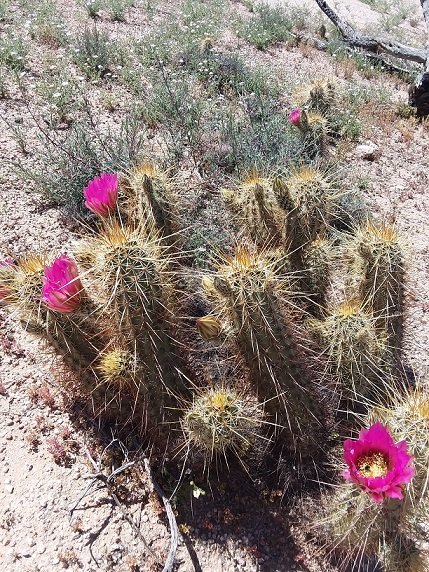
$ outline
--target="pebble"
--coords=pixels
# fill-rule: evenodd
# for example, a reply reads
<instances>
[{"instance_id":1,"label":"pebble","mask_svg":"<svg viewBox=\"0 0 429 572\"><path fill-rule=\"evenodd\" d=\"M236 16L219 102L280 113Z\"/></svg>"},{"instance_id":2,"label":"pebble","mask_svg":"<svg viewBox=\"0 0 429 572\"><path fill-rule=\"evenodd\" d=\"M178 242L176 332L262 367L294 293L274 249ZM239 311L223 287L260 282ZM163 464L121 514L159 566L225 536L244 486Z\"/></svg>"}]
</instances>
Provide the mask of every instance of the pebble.
<instances>
[{"instance_id":1,"label":"pebble","mask_svg":"<svg viewBox=\"0 0 429 572\"><path fill-rule=\"evenodd\" d=\"M42 544L37 544L36 549L38 554L42 554L46 551L46 547Z\"/></svg>"},{"instance_id":2,"label":"pebble","mask_svg":"<svg viewBox=\"0 0 429 572\"><path fill-rule=\"evenodd\" d=\"M13 493L14 489L15 488L11 485L5 485L5 491L9 493Z\"/></svg>"},{"instance_id":3,"label":"pebble","mask_svg":"<svg viewBox=\"0 0 429 572\"><path fill-rule=\"evenodd\" d=\"M362 159L370 161L374 161L381 156L381 150L378 145L369 140L356 147L356 154Z\"/></svg>"}]
</instances>

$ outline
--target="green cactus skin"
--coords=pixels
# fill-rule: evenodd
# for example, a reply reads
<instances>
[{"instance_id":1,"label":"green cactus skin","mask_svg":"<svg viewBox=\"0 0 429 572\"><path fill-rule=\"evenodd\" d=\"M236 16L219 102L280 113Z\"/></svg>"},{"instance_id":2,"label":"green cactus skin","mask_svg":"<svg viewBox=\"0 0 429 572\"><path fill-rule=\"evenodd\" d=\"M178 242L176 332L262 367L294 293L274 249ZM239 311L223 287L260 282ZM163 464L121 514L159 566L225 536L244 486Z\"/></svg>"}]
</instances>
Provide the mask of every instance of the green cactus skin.
<instances>
[{"instance_id":1,"label":"green cactus skin","mask_svg":"<svg viewBox=\"0 0 429 572\"><path fill-rule=\"evenodd\" d=\"M311 319L307 321L307 327L314 337L327 361L327 372L337 383L339 392L344 398L343 406L348 403L352 408L354 402L361 402L363 398L379 394L383 369L386 343L384 339L378 335L374 318L359 301L353 300L331 308L322 320Z\"/></svg>"},{"instance_id":2,"label":"green cactus skin","mask_svg":"<svg viewBox=\"0 0 429 572\"><path fill-rule=\"evenodd\" d=\"M222 195L226 203L232 212L241 228L245 231L248 237L256 244L263 246L269 245L274 246L281 244L282 240L283 225L281 212L277 205L275 196L272 189L271 181L255 172L251 172L236 188L223 190Z\"/></svg>"},{"instance_id":3,"label":"green cactus skin","mask_svg":"<svg viewBox=\"0 0 429 572\"><path fill-rule=\"evenodd\" d=\"M379 329L387 332L390 349L394 362L400 362L403 333L403 309L404 287L404 255L400 237L395 227L384 223L378 224L368 223L357 231L355 239L356 250L364 261L364 278L361 284L361 297L369 303L376 318Z\"/></svg>"},{"instance_id":4,"label":"green cactus skin","mask_svg":"<svg viewBox=\"0 0 429 572\"><path fill-rule=\"evenodd\" d=\"M224 382L217 387L199 390L192 403L186 410L182 420L182 427L186 442L190 448L201 452L205 460L205 465L209 466L215 458L225 458L230 450L243 464L246 453L253 447L257 439L264 439L260 434L260 430L264 417L263 408L252 394L249 389L237 389L233 387L228 387Z\"/></svg>"},{"instance_id":5,"label":"green cactus skin","mask_svg":"<svg viewBox=\"0 0 429 572\"><path fill-rule=\"evenodd\" d=\"M254 253L244 245L238 247L234 256L219 267L213 282L213 288L217 293L220 312L230 321L242 354L251 372L251 377L260 399L265 402L265 409L269 413L271 422L279 424L279 430L291 451L297 451L305 456L316 443L318 437L323 431L323 404L317 399L317 389L309 368L310 359L301 348L307 345L293 312L293 304L287 301L291 291L286 277L275 274L282 262L272 254L266 252Z\"/></svg>"},{"instance_id":6,"label":"green cactus skin","mask_svg":"<svg viewBox=\"0 0 429 572\"><path fill-rule=\"evenodd\" d=\"M303 265L305 269L304 280L304 291L307 295L310 301L309 312L314 316L320 318L326 311L328 304L328 293L331 282L331 270L335 255L333 243L329 238L324 238L320 237L308 244L303 253Z\"/></svg>"},{"instance_id":7,"label":"green cactus skin","mask_svg":"<svg viewBox=\"0 0 429 572\"><path fill-rule=\"evenodd\" d=\"M134 168L123 183L125 198L125 212L129 220L142 224L144 229L151 234L152 228L171 243L177 241L177 234L179 227L176 214L173 205L177 205L177 200L175 188L177 183L150 161L145 161L140 165Z\"/></svg>"}]
</instances>

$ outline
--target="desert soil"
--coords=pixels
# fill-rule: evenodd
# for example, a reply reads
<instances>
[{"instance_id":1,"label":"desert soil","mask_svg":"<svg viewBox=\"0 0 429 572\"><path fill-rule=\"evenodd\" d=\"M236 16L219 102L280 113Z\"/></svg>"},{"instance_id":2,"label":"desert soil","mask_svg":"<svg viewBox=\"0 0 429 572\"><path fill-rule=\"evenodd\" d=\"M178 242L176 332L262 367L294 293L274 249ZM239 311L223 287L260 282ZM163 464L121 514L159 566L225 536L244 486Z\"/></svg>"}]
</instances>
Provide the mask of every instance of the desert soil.
<instances>
[{"instance_id":1,"label":"desert soil","mask_svg":"<svg viewBox=\"0 0 429 572\"><path fill-rule=\"evenodd\" d=\"M6 572L51 572L65 569L90 572L151 570L151 560L142 543L104 489L92 492L78 503L88 486L91 467L85 456L85 449L93 446L92 439L63 406L64 396L55 374L55 357L43 348L4 311L0 310L0 438L0 569ZM393 120L383 120L381 114L366 122L362 140L370 139L380 147L381 157L373 163L361 158L354 145L349 148L350 185L365 179L365 195L376 213L395 219L408 245L406 359L422 380L429 378L429 282L428 277L429 237L429 133L426 126L389 116ZM246 503L246 491L231 491L242 514L230 514L221 503L211 501L208 494L197 499L190 494L188 532L185 536L189 551L181 539L176 570L199 570L209 572L306 570L313 567L294 546L287 527L277 519L275 508L255 517ZM42 208L39 195L18 179L9 162L0 163L0 254L21 254L38 248L63 250L75 231L74 222L65 220L58 210ZM235 45L266 66L271 66L281 75L296 76L296 83L321 75L336 77L341 85L368 85L375 96L384 89L388 95L388 110L407 98L406 85L399 80L378 76L368 79L348 70L320 52L277 46L262 54L234 38ZM153 496L148 496L143 485L141 491L135 491L127 507L154 551L164 556L168 547L169 532L164 514ZM364 30L378 25L378 14L366 4L354 0L340 1L341 12ZM19 93L14 92L11 99L0 101L0 114L10 122L26 121L28 112ZM127 23L105 24L113 34L137 33L144 24L144 18L135 7L130 11ZM12 160L21 153L9 131L4 128L0 133L2 156ZM64 466L55 463L51 451L54 438L68 442L69 462ZM404 25L405 33L412 31L417 44L424 27L413 27L408 20ZM63 1L66 21L74 21L73 9ZM36 73L38 53L31 54L30 73ZM37 161L37 143L35 139L32 160ZM418 16L418 0L414 2Z\"/></svg>"}]
</instances>

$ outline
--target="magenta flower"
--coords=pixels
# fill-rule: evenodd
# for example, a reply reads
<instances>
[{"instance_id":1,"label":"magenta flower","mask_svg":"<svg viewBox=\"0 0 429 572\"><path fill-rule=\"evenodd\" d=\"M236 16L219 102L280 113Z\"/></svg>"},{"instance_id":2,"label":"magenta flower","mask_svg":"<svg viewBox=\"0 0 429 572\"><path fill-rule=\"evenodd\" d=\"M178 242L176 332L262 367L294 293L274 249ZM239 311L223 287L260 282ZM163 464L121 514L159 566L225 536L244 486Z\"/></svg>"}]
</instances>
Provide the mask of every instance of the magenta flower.
<instances>
[{"instance_id":1,"label":"magenta flower","mask_svg":"<svg viewBox=\"0 0 429 572\"><path fill-rule=\"evenodd\" d=\"M48 308L54 311L62 313L70 313L77 309L81 300L82 285L78 275L78 269L74 261L70 259L67 255L63 255L55 260L51 266L45 267L42 291L42 299Z\"/></svg>"},{"instance_id":2,"label":"magenta flower","mask_svg":"<svg viewBox=\"0 0 429 572\"><path fill-rule=\"evenodd\" d=\"M399 442L395 444L388 430L378 421L368 429L362 429L357 440L348 439L344 443L344 459L349 467L341 473L345 479L351 481L370 494L374 501L381 502L387 497L391 498L402 499L404 486L409 483L415 473L412 463L412 456L407 453L407 444L405 440Z\"/></svg>"},{"instance_id":3,"label":"magenta flower","mask_svg":"<svg viewBox=\"0 0 429 572\"><path fill-rule=\"evenodd\" d=\"M288 117L289 122L293 125L299 127L301 124L303 111L299 108L294 108L290 113Z\"/></svg>"},{"instance_id":4,"label":"magenta flower","mask_svg":"<svg viewBox=\"0 0 429 572\"><path fill-rule=\"evenodd\" d=\"M13 259L9 257L6 258L0 261L0 267L16 268ZM8 288L6 284L4 284L0 283L0 300L5 299L8 297L10 293Z\"/></svg>"},{"instance_id":5,"label":"magenta flower","mask_svg":"<svg viewBox=\"0 0 429 572\"><path fill-rule=\"evenodd\" d=\"M88 185L84 190L85 204L87 208L99 216L104 217L114 210L117 204L119 180L118 175L114 173L103 173L102 175L91 180Z\"/></svg>"}]
</instances>

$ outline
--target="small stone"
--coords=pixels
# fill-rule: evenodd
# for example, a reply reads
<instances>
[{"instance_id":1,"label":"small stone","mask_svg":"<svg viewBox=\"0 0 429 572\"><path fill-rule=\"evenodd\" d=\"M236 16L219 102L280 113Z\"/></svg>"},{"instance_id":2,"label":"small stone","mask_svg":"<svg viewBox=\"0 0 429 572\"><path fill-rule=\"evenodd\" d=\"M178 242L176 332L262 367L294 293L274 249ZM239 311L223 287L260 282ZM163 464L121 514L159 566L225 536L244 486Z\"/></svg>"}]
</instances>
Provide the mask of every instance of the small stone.
<instances>
[{"instance_id":1,"label":"small stone","mask_svg":"<svg viewBox=\"0 0 429 572\"><path fill-rule=\"evenodd\" d=\"M36 549L38 554L42 554L46 551L46 547L42 544L37 544Z\"/></svg>"},{"instance_id":2,"label":"small stone","mask_svg":"<svg viewBox=\"0 0 429 572\"><path fill-rule=\"evenodd\" d=\"M11 493L13 493L14 489L15 488L11 485L7 485L4 487L6 492Z\"/></svg>"},{"instance_id":3,"label":"small stone","mask_svg":"<svg viewBox=\"0 0 429 572\"><path fill-rule=\"evenodd\" d=\"M377 145L371 141L365 141L364 143L356 147L356 154L362 159L370 161L374 161L381 156L381 150L378 145Z\"/></svg>"}]
</instances>

